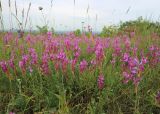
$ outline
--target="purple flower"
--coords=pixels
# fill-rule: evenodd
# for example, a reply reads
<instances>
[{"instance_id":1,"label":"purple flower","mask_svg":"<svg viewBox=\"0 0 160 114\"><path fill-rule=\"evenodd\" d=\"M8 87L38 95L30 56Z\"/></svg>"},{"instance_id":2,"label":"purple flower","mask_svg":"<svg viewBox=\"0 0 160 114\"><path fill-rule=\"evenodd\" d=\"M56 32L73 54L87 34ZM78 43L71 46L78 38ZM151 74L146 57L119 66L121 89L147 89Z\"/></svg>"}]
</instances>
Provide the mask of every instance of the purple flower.
<instances>
[{"instance_id":1,"label":"purple flower","mask_svg":"<svg viewBox=\"0 0 160 114\"><path fill-rule=\"evenodd\" d=\"M22 58L22 62L23 60L24 64L26 64L29 58L29 56L27 55L23 55Z\"/></svg>"},{"instance_id":2,"label":"purple flower","mask_svg":"<svg viewBox=\"0 0 160 114\"><path fill-rule=\"evenodd\" d=\"M19 61L19 66L22 70L23 69L25 68L25 64L24 61Z\"/></svg>"},{"instance_id":3,"label":"purple flower","mask_svg":"<svg viewBox=\"0 0 160 114\"><path fill-rule=\"evenodd\" d=\"M46 55L45 52L42 57L42 61L41 68L43 73L45 74L49 74L49 67L48 62L49 58L47 53Z\"/></svg>"},{"instance_id":4,"label":"purple flower","mask_svg":"<svg viewBox=\"0 0 160 114\"><path fill-rule=\"evenodd\" d=\"M31 39L31 37L29 33L26 38L26 40L28 43Z\"/></svg>"},{"instance_id":5,"label":"purple flower","mask_svg":"<svg viewBox=\"0 0 160 114\"><path fill-rule=\"evenodd\" d=\"M34 72L33 71L32 67L28 66L30 67L28 68L30 73Z\"/></svg>"},{"instance_id":6,"label":"purple flower","mask_svg":"<svg viewBox=\"0 0 160 114\"><path fill-rule=\"evenodd\" d=\"M130 48L131 43L129 39L130 38L126 38L124 44L125 42L125 46L127 49Z\"/></svg>"},{"instance_id":7,"label":"purple flower","mask_svg":"<svg viewBox=\"0 0 160 114\"><path fill-rule=\"evenodd\" d=\"M114 56L113 59L110 61L113 66L116 62L116 58Z\"/></svg>"},{"instance_id":8,"label":"purple flower","mask_svg":"<svg viewBox=\"0 0 160 114\"><path fill-rule=\"evenodd\" d=\"M70 61L72 68L72 72L75 68L75 64L76 66L77 59L74 59Z\"/></svg>"},{"instance_id":9,"label":"purple flower","mask_svg":"<svg viewBox=\"0 0 160 114\"><path fill-rule=\"evenodd\" d=\"M131 56L128 62L129 64L130 69L132 67L133 67L137 66L139 63L138 59L136 58L131 58Z\"/></svg>"},{"instance_id":10,"label":"purple flower","mask_svg":"<svg viewBox=\"0 0 160 114\"><path fill-rule=\"evenodd\" d=\"M5 61L1 61L0 63L1 69L2 67L3 72L7 72L8 70L7 66L7 62Z\"/></svg>"},{"instance_id":11,"label":"purple flower","mask_svg":"<svg viewBox=\"0 0 160 114\"><path fill-rule=\"evenodd\" d=\"M19 61L19 66L21 69L25 69L28 59L29 61L29 56L27 55L23 55L22 58L23 59Z\"/></svg>"},{"instance_id":12,"label":"purple flower","mask_svg":"<svg viewBox=\"0 0 160 114\"><path fill-rule=\"evenodd\" d=\"M98 81L97 79L98 85L99 90L102 90L104 87L104 76L102 74L98 76Z\"/></svg>"},{"instance_id":13,"label":"purple flower","mask_svg":"<svg viewBox=\"0 0 160 114\"><path fill-rule=\"evenodd\" d=\"M136 67L131 67L130 69L132 74L134 75L138 73L138 68Z\"/></svg>"},{"instance_id":14,"label":"purple flower","mask_svg":"<svg viewBox=\"0 0 160 114\"><path fill-rule=\"evenodd\" d=\"M13 112L9 112L9 114L16 114Z\"/></svg>"},{"instance_id":15,"label":"purple flower","mask_svg":"<svg viewBox=\"0 0 160 114\"><path fill-rule=\"evenodd\" d=\"M84 60L80 62L80 72L82 72L87 68L88 64L86 60Z\"/></svg>"},{"instance_id":16,"label":"purple flower","mask_svg":"<svg viewBox=\"0 0 160 114\"><path fill-rule=\"evenodd\" d=\"M69 50L71 46L71 43L69 39L65 39L64 43L66 47L67 50Z\"/></svg>"},{"instance_id":17,"label":"purple flower","mask_svg":"<svg viewBox=\"0 0 160 114\"><path fill-rule=\"evenodd\" d=\"M57 59L63 61L65 58L66 60L66 56L65 52L61 51L57 56Z\"/></svg>"},{"instance_id":18,"label":"purple flower","mask_svg":"<svg viewBox=\"0 0 160 114\"><path fill-rule=\"evenodd\" d=\"M142 57L140 65L141 64L146 64L147 63L147 59L148 58Z\"/></svg>"},{"instance_id":19,"label":"purple flower","mask_svg":"<svg viewBox=\"0 0 160 114\"><path fill-rule=\"evenodd\" d=\"M47 32L48 38L49 39L53 38L52 37L52 32L48 31L50 32Z\"/></svg>"},{"instance_id":20,"label":"purple flower","mask_svg":"<svg viewBox=\"0 0 160 114\"><path fill-rule=\"evenodd\" d=\"M50 54L50 59L51 61L56 60L56 58L55 54Z\"/></svg>"},{"instance_id":21,"label":"purple flower","mask_svg":"<svg viewBox=\"0 0 160 114\"><path fill-rule=\"evenodd\" d=\"M132 39L135 35L135 32L131 32L130 35Z\"/></svg>"},{"instance_id":22,"label":"purple flower","mask_svg":"<svg viewBox=\"0 0 160 114\"><path fill-rule=\"evenodd\" d=\"M98 61L103 59L104 55L104 52L102 44L99 44L99 43L95 46L95 50L96 58Z\"/></svg>"},{"instance_id":23,"label":"purple flower","mask_svg":"<svg viewBox=\"0 0 160 114\"><path fill-rule=\"evenodd\" d=\"M91 64L94 65L96 65L96 60L91 60Z\"/></svg>"},{"instance_id":24,"label":"purple flower","mask_svg":"<svg viewBox=\"0 0 160 114\"><path fill-rule=\"evenodd\" d=\"M155 50L155 46L152 45L149 49L151 51Z\"/></svg>"},{"instance_id":25,"label":"purple flower","mask_svg":"<svg viewBox=\"0 0 160 114\"><path fill-rule=\"evenodd\" d=\"M87 52L90 53L91 53L95 50L89 45L87 48Z\"/></svg>"},{"instance_id":26,"label":"purple flower","mask_svg":"<svg viewBox=\"0 0 160 114\"><path fill-rule=\"evenodd\" d=\"M114 54L116 55L120 55L121 51L121 44L120 46L121 42L120 44L120 38L115 38L113 42Z\"/></svg>"},{"instance_id":27,"label":"purple flower","mask_svg":"<svg viewBox=\"0 0 160 114\"><path fill-rule=\"evenodd\" d=\"M8 62L9 66L13 69L14 69L14 63L13 59L10 59Z\"/></svg>"},{"instance_id":28,"label":"purple flower","mask_svg":"<svg viewBox=\"0 0 160 114\"><path fill-rule=\"evenodd\" d=\"M129 60L130 55L128 53L124 53L122 61L126 62L130 61Z\"/></svg>"},{"instance_id":29,"label":"purple flower","mask_svg":"<svg viewBox=\"0 0 160 114\"><path fill-rule=\"evenodd\" d=\"M138 85L141 79L141 77L134 77L133 80L134 85Z\"/></svg>"},{"instance_id":30,"label":"purple flower","mask_svg":"<svg viewBox=\"0 0 160 114\"><path fill-rule=\"evenodd\" d=\"M78 51L77 50L74 54L74 58L78 58L80 56L80 52Z\"/></svg>"},{"instance_id":31,"label":"purple flower","mask_svg":"<svg viewBox=\"0 0 160 114\"><path fill-rule=\"evenodd\" d=\"M30 47L29 52L31 59L31 64L33 65L38 63L38 56L35 50L36 49L31 48Z\"/></svg>"},{"instance_id":32,"label":"purple flower","mask_svg":"<svg viewBox=\"0 0 160 114\"><path fill-rule=\"evenodd\" d=\"M127 83L131 80L133 76L130 74L126 72L123 72L123 76L124 78L123 82L126 83Z\"/></svg>"}]
</instances>

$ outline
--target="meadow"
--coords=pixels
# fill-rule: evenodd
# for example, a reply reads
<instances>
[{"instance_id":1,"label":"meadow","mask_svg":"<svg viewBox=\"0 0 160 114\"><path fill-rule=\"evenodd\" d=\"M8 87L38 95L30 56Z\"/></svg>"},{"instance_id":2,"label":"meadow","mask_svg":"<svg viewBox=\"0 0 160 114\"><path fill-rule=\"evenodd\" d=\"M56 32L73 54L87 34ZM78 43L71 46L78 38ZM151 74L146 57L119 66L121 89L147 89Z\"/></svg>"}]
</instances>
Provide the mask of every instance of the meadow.
<instances>
[{"instance_id":1,"label":"meadow","mask_svg":"<svg viewBox=\"0 0 160 114\"><path fill-rule=\"evenodd\" d=\"M19 114L78 114L160 114L160 37L159 32L155 31L150 23L149 25L138 22L138 24L130 29L125 28L117 31L107 32L105 34L105 29L100 35L92 34L90 31L87 35L84 33L78 35L74 32L58 35L51 32L35 34L27 33L20 39L17 34L10 32L1 32L0 37L0 113ZM106 29L110 31L112 29Z\"/></svg>"}]
</instances>

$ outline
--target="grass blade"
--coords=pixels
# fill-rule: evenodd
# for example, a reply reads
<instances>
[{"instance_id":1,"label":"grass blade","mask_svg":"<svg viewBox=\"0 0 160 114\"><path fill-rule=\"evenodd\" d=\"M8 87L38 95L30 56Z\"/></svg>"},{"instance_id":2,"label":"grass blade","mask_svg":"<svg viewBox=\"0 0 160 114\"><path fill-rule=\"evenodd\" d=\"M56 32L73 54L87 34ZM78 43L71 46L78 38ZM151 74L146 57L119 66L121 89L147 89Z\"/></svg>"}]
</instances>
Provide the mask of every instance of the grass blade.
<instances>
[{"instance_id":1,"label":"grass blade","mask_svg":"<svg viewBox=\"0 0 160 114\"><path fill-rule=\"evenodd\" d=\"M17 5L16 0L15 1L15 11L17 17Z\"/></svg>"},{"instance_id":2,"label":"grass blade","mask_svg":"<svg viewBox=\"0 0 160 114\"><path fill-rule=\"evenodd\" d=\"M31 7L31 3L30 1L27 13L27 15L24 28L26 27L28 18L29 12Z\"/></svg>"}]
</instances>

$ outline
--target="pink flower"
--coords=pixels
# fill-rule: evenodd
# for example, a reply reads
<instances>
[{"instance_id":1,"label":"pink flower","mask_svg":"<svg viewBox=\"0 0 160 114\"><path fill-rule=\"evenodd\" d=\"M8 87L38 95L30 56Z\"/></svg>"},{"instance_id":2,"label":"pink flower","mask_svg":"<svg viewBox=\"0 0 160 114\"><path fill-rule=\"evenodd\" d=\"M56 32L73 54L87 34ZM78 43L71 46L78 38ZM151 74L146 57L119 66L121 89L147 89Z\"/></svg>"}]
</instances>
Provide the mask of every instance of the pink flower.
<instances>
[{"instance_id":1,"label":"pink flower","mask_svg":"<svg viewBox=\"0 0 160 114\"><path fill-rule=\"evenodd\" d=\"M124 53L122 61L127 62L129 61L129 57L130 57L128 53Z\"/></svg>"},{"instance_id":2,"label":"pink flower","mask_svg":"<svg viewBox=\"0 0 160 114\"><path fill-rule=\"evenodd\" d=\"M121 51L121 47L120 38L115 38L113 42L114 54L114 55L118 55L116 56L120 55Z\"/></svg>"},{"instance_id":3,"label":"pink flower","mask_svg":"<svg viewBox=\"0 0 160 114\"><path fill-rule=\"evenodd\" d=\"M102 90L104 87L104 76L102 74L98 76L98 81L97 79L98 85L99 90Z\"/></svg>"},{"instance_id":4,"label":"pink flower","mask_svg":"<svg viewBox=\"0 0 160 114\"><path fill-rule=\"evenodd\" d=\"M69 38L65 39L64 43L66 47L67 50L70 50L71 46L71 43L69 39L67 39Z\"/></svg>"},{"instance_id":5,"label":"pink flower","mask_svg":"<svg viewBox=\"0 0 160 114\"><path fill-rule=\"evenodd\" d=\"M91 60L91 64L94 65L96 65L96 60Z\"/></svg>"},{"instance_id":6,"label":"pink flower","mask_svg":"<svg viewBox=\"0 0 160 114\"><path fill-rule=\"evenodd\" d=\"M25 68L25 64L24 61L19 61L19 66L22 70L23 69Z\"/></svg>"},{"instance_id":7,"label":"pink flower","mask_svg":"<svg viewBox=\"0 0 160 114\"><path fill-rule=\"evenodd\" d=\"M23 55L22 57L22 61L23 61L25 65L29 59L29 56L27 55Z\"/></svg>"},{"instance_id":8,"label":"pink flower","mask_svg":"<svg viewBox=\"0 0 160 114\"><path fill-rule=\"evenodd\" d=\"M98 44L95 46L95 50L96 58L98 61L103 59L104 55L104 52L102 44Z\"/></svg>"},{"instance_id":9,"label":"pink flower","mask_svg":"<svg viewBox=\"0 0 160 114\"><path fill-rule=\"evenodd\" d=\"M29 56L27 55L23 55L22 58L23 59L19 61L19 66L21 69L25 69L27 63L29 59Z\"/></svg>"},{"instance_id":10,"label":"pink flower","mask_svg":"<svg viewBox=\"0 0 160 114\"><path fill-rule=\"evenodd\" d=\"M47 53L46 55L45 52L42 57L42 61L41 68L43 73L45 74L49 74L49 67L48 62L49 58Z\"/></svg>"},{"instance_id":11,"label":"pink flower","mask_svg":"<svg viewBox=\"0 0 160 114\"><path fill-rule=\"evenodd\" d=\"M34 65L38 63L38 56L35 50L36 49L30 48L29 47L29 52L31 59L31 64Z\"/></svg>"},{"instance_id":12,"label":"pink flower","mask_svg":"<svg viewBox=\"0 0 160 114\"><path fill-rule=\"evenodd\" d=\"M141 64L146 64L147 63L147 59L148 58L142 57L140 65Z\"/></svg>"},{"instance_id":13,"label":"pink flower","mask_svg":"<svg viewBox=\"0 0 160 114\"><path fill-rule=\"evenodd\" d=\"M16 114L13 112L9 112L9 114Z\"/></svg>"},{"instance_id":14,"label":"pink flower","mask_svg":"<svg viewBox=\"0 0 160 114\"><path fill-rule=\"evenodd\" d=\"M131 32L130 35L132 39L135 35L135 32Z\"/></svg>"},{"instance_id":15,"label":"pink flower","mask_svg":"<svg viewBox=\"0 0 160 114\"><path fill-rule=\"evenodd\" d=\"M34 72L33 71L32 67L28 66L30 67L28 68L30 73Z\"/></svg>"},{"instance_id":16,"label":"pink flower","mask_svg":"<svg viewBox=\"0 0 160 114\"><path fill-rule=\"evenodd\" d=\"M80 62L80 72L82 72L87 68L88 64L86 60L84 60Z\"/></svg>"},{"instance_id":17,"label":"pink flower","mask_svg":"<svg viewBox=\"0 0 160 114\"><path fill-rule=\"evenodd\" d=\"M94 48L93 48L89 45L88 44L87 51L89 53L90 53L94 52Z\"/></svg>"},{"instance_id":18,"label":"pink flower","mask_svg":"<svg viewBox=\"0 0 160 114\"><path fill-rule=\"evenodd\" d=\"M13 69L14 69L14 63L13 59L10 59L8 62L9 66Z\"/></svg>"},{"instance_id":19,"label":"pink flower","mask_svg":"<svg viewBox=\"0 0 160 114\"><path fill-rule=\"evenodd\" d=\"M66 57L66 56L65 52L61 51L62 52L58 53L57 58L58 60L62 61L67 58Z\"/></svg>"},{"instance_id":20,"label":"pink flower","mask_svg":"<svg viewBox=\"0 0 160 114\"><path fill-rule=\"evenodd\" d=\"M50 32L47 32L48 38L49 39L53 38L52 37L52 32L48 31Z\"/></svg>"},{"instance_id":21,"label":"pink flower","mask_svg":"<svg viewBox=\"0 0 160 114\"><path fill-rule=\"evenodd\" d=\"M76 63L77 63L77 59L74 59L70 61L72 67L72 71L74 71Z\"/></svg>"},{"instance_id":22,"label":"pink flower","mask_svg":"<svg viewBox=\"0 0 160 114\"><path fill-rule=\"evenodd\" d=\"M125 42L125 46L128 50L130 47L131 43L129 39L130 38L126 38L124 44Z\"/></svg>"},{"instance_id":23,"label":"pink flower","mask_svg":"<svg viewBox=\"0 0 160 114\"><path fill-rule=\"evenodd\" d=\"M80 56L80 52L78 51L77 50L74 54L74 58L78 58Z\"/></svg>"},{"instance_id":24,"label":"pink flower","mask_svg":"<svg viewBox=\"0 0 160 114\"><path fill-rule=\"evenodd\" d=\"M151 46L150 46L149 50L151 51L155 50L155 46L153 45Z\"/></svg>"},{"instance_id":25,"label":"pink flower","mask_svg":"<svg viewBox=\"0 0 160 114\"><path fill-rule=\"evenodd\" d=\"M134 76L126 72L123 72L123 76L124 78L123 83L127 84L125 83L128 83L132 78Z\"/></svg>"},{"instance_id":26,"label":"pink flower","mask_svg":"<svg viewBox=\"0 0 160 114\"><path fill-rule=\"evenodd\" d=\"M3 72L7 72L8 70L7 66L7 62L5 61L1 61L0 63L1 69L2 67Z\"/></svg>"}]
</instances>

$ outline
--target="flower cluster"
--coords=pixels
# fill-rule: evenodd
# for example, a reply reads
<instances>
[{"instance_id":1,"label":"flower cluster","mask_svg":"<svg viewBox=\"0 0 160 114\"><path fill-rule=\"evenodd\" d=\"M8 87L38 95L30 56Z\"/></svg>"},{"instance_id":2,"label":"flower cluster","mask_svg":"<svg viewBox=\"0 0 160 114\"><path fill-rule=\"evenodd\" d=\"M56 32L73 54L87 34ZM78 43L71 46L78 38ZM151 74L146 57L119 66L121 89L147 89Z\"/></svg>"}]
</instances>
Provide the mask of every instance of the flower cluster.
<instances>
[{"instance_id":1,"label":"flower cluster","mask_svg":"<svg viewBox=\"0 0 160 114\"><path fill-rule=\"evenodd\" d=\"M98 42L95 46L95 50L96 58L97 61L102 61L104 56L104 52L103 45L99 43Z\"/></svg>"},{"instance_id":2,"label":"flower cluster","mask_svg":"<svg viewBox=\"0 0 160 114\"><path fill-rule=\"evenodd\" d=\"M23 59L19 61L19 65L20 69L25 70L26 68L27 63L29 59L29 56L27 55L23 55L22 58Z\"/></svg>"},{"instance_id":3,"label":"flower cluster","mask_svg":"<svg viewBox=\"0 0 160 114\"><path fill-rule=\"evenodd\" d=\"M104 76L102 74L98 76L98 80L97 81L99 90L102 90L104 87Z\"/></svg>"},{"instance_id":4,"label":"flower cluster","mask_svg":"<svg viewBox=\"0 0 160 114\"><path fill-rule=\"evenodd\" d=\"M31 63L30 61L31 65L36 65L38 62L38 56L35 50L36 49L30 48L29 49L29 54L31 58Z\"/></svg>"},{"instance_id":5,"label":"flower cluster","mask_svg":"<svg viewBox=\"0 0 160 114\"><path fill-rule=\"evenodd\" d=\"M1 61L0 64L0 66L3 72L7 72L8 71L7 62L5 61Z\"/></svg>"},{"instance_id":6,"label":"flower cluster","mask_svg":"<svg viewBox=\"0 0 160 114\"><path fill-rule=\"evenodd\" d=\"M136 57L133 57L128 54L130 53L124 53L122 58L123 64L124 62L123 67L124 68L123 75L124 79L123 81L124 83L128 83L129 81L133 81L134 84L137 85L141 79L141 75L144 70L144 66L147 62L147 58L146 57L142 57L140 60Z\"/></svg>"},{"instance_id":7,"label":"flower cluster","mask_svg":"<svg viewBox=\"0 0 160 114\"><path fill-rule=\"evenodd\" d=\"M84 72L82 71L86 70L88 64L86 60L82 60L80 63L80 72Z\"/></svg>"}]
</instances>

